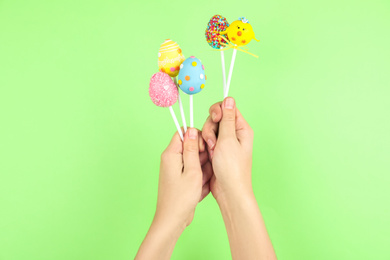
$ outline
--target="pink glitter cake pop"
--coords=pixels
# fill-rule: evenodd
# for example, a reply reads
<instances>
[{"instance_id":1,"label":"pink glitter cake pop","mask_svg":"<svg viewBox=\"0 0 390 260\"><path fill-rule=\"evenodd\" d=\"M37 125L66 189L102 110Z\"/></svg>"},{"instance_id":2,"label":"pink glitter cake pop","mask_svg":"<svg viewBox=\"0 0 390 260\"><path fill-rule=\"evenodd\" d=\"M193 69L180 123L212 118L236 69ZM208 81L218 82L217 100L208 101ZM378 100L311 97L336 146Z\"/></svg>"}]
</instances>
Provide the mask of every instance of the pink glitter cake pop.
<instances>
[{"instance_id":1,"label":"pink glitter cake pop","mask_svg":"<svg viewBox=\"0 0 390 260\"><path fill-rule=\"evenodd\" d=\"M181 138L183 141L183 134L173 109L172 106L177 100L179 95L178 89L168 74L161 72L159 72L154 74L151 78L149 86L149 95L151 99L154 104L160 107L169 107L170 112L175 124Z\"/></svg>"},{"instance_id":2,"label":"pink glitter cake pop","mask_svg":"<svg viewBox=\"0 0 390 260\"><path fill-rule=\"evenodd\" d=\"M177 101L179 93L177 88L171 78L168 74L162 72L158 72L153 75L150 81L149 88L149 95L151 99L154 104L160 107L170 107Z\"/></svg>"}]
</instances>

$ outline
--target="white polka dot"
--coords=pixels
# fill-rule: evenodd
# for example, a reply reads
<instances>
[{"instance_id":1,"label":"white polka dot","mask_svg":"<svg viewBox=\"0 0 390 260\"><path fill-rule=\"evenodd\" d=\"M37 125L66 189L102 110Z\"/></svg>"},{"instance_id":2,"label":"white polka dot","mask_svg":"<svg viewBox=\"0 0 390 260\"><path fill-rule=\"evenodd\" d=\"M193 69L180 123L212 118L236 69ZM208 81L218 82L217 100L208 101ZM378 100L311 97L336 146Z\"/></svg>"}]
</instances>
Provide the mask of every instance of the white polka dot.
<instances>
[{"instance_id":1,"label":"white polka dot","mask_svg":"<svg viewBox=\"0 0 390 260\"><path fill-rule=\"evenodd\" d=\"M168 90L169 86L167 85L166 85L162 87L166 90Z\"/></svg>"},{"instance_id":2,"label":"white polka dot","mask_svg":"<svg viewBox=\"0 0 390 260\"><path fill-rule=\"evenodd\" d=\"M161 53L159 51L158 56L159 57L161 57Z\"/></svg>"},{"instance_id":3,"label":"white polka dot","mask_svg":"<svg viewBox=\"0 0 390 260\"><path fill-rule=\"evenodd\" d=\"M180 66L180 69L182 69L184 65L182 63Z\"/></svg>"},{"instance_id":4,"label":"white polka dot","mask_svg":"<svg viewBox=\"0 0 390 260\"><path fill-rule=\"evenodd\" d=\"M202 74L200 74L200 79L203 79L204 77L204 75Z\"/></svg>"}]
</instances>

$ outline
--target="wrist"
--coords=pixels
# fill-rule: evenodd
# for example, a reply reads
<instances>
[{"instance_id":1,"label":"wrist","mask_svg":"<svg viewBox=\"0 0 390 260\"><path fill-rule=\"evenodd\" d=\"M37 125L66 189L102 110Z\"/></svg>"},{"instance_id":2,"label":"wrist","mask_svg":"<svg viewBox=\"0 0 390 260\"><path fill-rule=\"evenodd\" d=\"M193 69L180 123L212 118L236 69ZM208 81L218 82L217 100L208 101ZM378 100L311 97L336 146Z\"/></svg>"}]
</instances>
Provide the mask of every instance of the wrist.
<instances>
[{"instance_id":1,"label":"wrist","mask_svg":"<svg viewBox=\"0 0 390 260\"><path fill-rule=\"evenodd\" d=\"M135 259L170 259L176 243L181 234L185 227L180 225L176 224L171 220L162 218L156 214L154 218L147 234L139 250Z\"/></svg>"},{"instance_id":2,"label":"wrist","mask_svg":"<svg viewBox=\"0 0 390 260\"><path fill-rule=\"evenodd\" d=\"M186 226L185 222L177 220L176 220L171 216L172 217L167 217L156 214L153 220L150 228L156 231L162 235L170 238L171 239L178 239L184 230Z\"/></svg>"},{"instance_id":3,"label":"wrist","mask_svg":"<svg viewBox=\"0 0 390 260\"><path fill-rule=\"evenodd\" d=\"M224 192L224 193L219 194L218 198L216 199L219 206L221 210L229 210L239 208L243 205L251 205L255 204L257 205L256 199L254 195L253 190L251 186L247 187L243 187L240 189L236 188L229 191L229 190Z\"/></svg>"},{"instance_id":4,"label":"wrist","mask_svg":"<svg viewBox=\"0 0 390 260\"><path fill-rule=\"evenodd\" d=\"M236 181L232 183L228 184L228 183L223 184L221 188L218 193L218 196L215 198L220 207L223 206L227 206L231 204L238 203L239 203L243 200L247 200L251 198L254 198L254 195L252 185L250 180L245 181L241 180L240 182Z\"/></svg>"},{"instance_id":5,"label":"wrist","mask_svg":"<svg viewBox=\"0 0 390 260\"><path fill-rule=\"evenodd\" d=\"M258 205L256 199L252 190L244 193L236 194L233 198L233 196L224 197L224 199L219 201L218 202L219 207L226 226L227 228L231 228L237 225L241 225L239 223L244 221L245 222L257 215L259 210Z\"/></svg>"}]
</instances>

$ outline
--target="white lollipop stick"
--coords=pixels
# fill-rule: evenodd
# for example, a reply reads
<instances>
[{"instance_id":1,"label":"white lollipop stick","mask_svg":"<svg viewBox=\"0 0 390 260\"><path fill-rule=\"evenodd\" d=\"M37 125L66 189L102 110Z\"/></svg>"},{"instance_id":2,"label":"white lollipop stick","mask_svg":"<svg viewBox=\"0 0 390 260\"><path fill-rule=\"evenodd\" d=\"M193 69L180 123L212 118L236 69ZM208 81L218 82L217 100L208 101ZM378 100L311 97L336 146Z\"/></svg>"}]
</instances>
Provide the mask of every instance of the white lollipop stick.
<instances>
[{"instance_id":1,"label":"white lollipop stick","mask_svg":"<svg viewBox=\"0 0 390 260\"><path fill-rule=\"evenodd\" d=\"M171 105L169 108L170 112L175 124L180 136L182 141L183 141L183 134L177 119L173 109Z\"/></svg>"},{"instance_id":2,"label":"white lollipop stick","mask_svg":"<svg viewBox=\"0 0 390 260\"><path fill-rule=\"evenodd\" d=\"M234 48L231 62L230 66L228 79L227 84L227 85L224 98L226 98L228 96L231 80L234 64L237 51L237 50L238 49Z\"/></svg>"},{"instance_id":3,"label":"white lollipop stick","mask_svg":"<svg viewBox=\"0 0 390 260\"><path fill-rule=\"evenodd\" d=\"M222 65L223 81L223 93L225 93L226 89L226 77L225 66L224 51L220 51L221 53L221 61Z\"/></svg>"},{"instance_id":4,"label":"white lollipop stick","mask_svg":"<svg viewBox=\"0 0 390 260\"><path fill-rule=\"evenodd\" d=\"M189 98L190 104L190 127L192 128L194 127L193 118L193 95L190 95L190 100Z\"/></svg>"},{"instance_id":5,"label":"white lollipop stick","mask_svg":"<svg viewBox=\"0 0 390 260\"><path fill-rule=\"evenodd\" d=\"M187 128L185 116L183 106L180 95L180 91L179 93L178 100L179 103L181 116L184 129L184 133L185 132L187 131Z\"/></svg>"},{"instance_id":6,"label":"white lollipop stick","mask_svg":"<svg viewBox=\"0 0 390 260\"><path fill-rule=\"evenodd\" d=\"M185 115L181 99L180 94L180 90L179 92L178 101L180 109L181 117L183 125L184 130L184 134L187 130L187 127L186 122ZM174 82L177 87L178 87L177 82L177 80L175 76L174 78Z\"/></svg>"}]
</instances>

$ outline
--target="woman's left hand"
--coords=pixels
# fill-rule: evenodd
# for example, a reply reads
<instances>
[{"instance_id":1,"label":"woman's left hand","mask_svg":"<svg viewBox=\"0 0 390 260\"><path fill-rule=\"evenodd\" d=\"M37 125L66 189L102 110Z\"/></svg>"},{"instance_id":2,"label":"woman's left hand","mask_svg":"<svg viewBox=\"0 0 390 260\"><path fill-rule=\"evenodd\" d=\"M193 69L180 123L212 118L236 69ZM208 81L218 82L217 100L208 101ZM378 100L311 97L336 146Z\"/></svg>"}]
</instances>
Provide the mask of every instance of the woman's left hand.
<instances>
[{"instance_id":1,"label":"woman's left hand","mask_svg":"<svg viewBox=\"0 0 390 260\"><path fill-rule=\"evenodd\" d=\"M179 135L176 133L168 146L161 156L160 174L157 206L155 219L162 219L165 221L173 221L183 226L184 228L192 222L196 205L210 192L209 185L209 181L212 175L212 167L210 163L203 139L201 137L201 132L194 128L189 128L184 137L184 144L180 139Z\"/></svg>"},{"instance_id":2,"label":"woman's left hand","mask_svg":"<svg viewBox=\"0 0 390 260\"><path fill-rule=\"evenodd\" d=\"M184 144L181 140L177 132L166 149L161 155L161 159L157 206L156 212L151 226L137 254L136 259L169 259L173 251L175 243L185 228L192 222L196 206L201 200L209 194L210 190L209 182L213 172L205 146L203 139L201 137L201 132L194 128L189 128L184 137Z\"/></svg>"}]
</instances>

